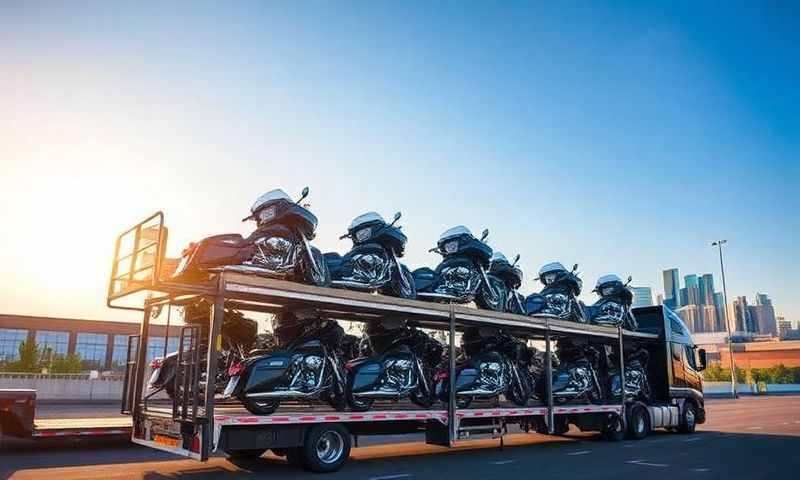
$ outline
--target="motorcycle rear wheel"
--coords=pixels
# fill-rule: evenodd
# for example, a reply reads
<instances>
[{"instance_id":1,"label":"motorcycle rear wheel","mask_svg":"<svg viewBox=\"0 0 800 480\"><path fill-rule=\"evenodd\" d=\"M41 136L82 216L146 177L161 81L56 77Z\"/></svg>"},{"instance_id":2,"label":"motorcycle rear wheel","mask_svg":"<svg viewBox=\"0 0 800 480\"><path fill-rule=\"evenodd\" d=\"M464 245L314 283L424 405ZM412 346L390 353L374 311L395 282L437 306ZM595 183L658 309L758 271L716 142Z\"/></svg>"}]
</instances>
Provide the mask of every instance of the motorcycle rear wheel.
<instances>
[{"instance_id":1,"label":"motorcycle rear wheel","mask_svg":"<svg viewBox=\"0 0 800 480\"><path fill-rule=\"evenodd\" d=\"M280 401L272 399L272 400L245 398L243 401L245 408L251 413L255 415L269 415L275 412L280 405Z\"/></svg>"},{"instance_id":2,"label":"motorcycle rear wheel","mask_svg":"<svg viewBox=\"0 0 800 480\"><path fill-rule=\"evenodd\" d=\"M493 311L501 312L506 310L507 300L507 290L503 281L491 274L487 275L489 285L482 285L475 299L476 304L481 308Z\"/></svg>"}]
</instances>

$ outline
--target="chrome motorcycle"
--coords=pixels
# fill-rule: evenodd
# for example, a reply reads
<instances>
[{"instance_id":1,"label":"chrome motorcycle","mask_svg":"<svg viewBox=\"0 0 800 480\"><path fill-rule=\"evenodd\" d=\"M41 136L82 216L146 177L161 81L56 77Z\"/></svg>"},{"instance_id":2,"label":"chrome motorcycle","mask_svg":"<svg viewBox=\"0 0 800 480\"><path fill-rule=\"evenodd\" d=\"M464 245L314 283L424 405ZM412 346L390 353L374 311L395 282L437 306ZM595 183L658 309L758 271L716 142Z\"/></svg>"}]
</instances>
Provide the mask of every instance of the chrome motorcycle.
<instances>
[{"instance_id":1,"label":"chrome motorcycle","mask_svg":"<svg viewBox=\"0 0 800 480\"><path fill-rule=\"evenodd\" d=\"M413 279L408 268L399 262L399 258L403 256L407 238L396 223L401 217L400 211L396 213L392 222L387 224L381 216L374 212L369 212L355 218L351 223L346 234L342 235L339 239L350 238L354 247L342 257L337 253L325 253L324 258L332 277L332 286L374 292L378 291L393 296L412 299L416 297L416 291Z\"/></svg>"},{"instance_id":2,"label":"chrome motorcycle","mask_svg":"<svg viewBox=\"0 0 800 480\"><path fill-rule=\"evenodd\" d=\"M582 282L577 273L577 263L570 272L560 262L553 262L545 265L540 269L538 279L543 283L544 287L540 293L531 294L526 300L527 315L541 314L554 316L560 319L583 323L588 323L585 313L585 306L578 300L582 287Z\"/></svg>"},{"instance_id":3,"label":"chrome motorcycle","mask_svg":"<svg viewBox=\"0 0 800 480\"><path fill-rule=\"evenodd\" d=\"M484 230L480 239L475 238L465 226L457 226L446 231L441 235L436 247L428 251L439 253L444 258L435 271L426 267L415 270L413 274L418 298L433 301L463 303L475 302L479 307L495 311L504 311L507 304L507 294L505 285L501 279L488 272L492 250L485 241L489 234L488 230Z\"/></svg>"},{"instance_id":4,"label":"chrome motorcycle","mask_svg":"<svg viewBox=\"0 0 800 480\"><path fill-rule=\"evenodd\" d=\"M505 312L526 315L525 297L518 291L522 283L523 277L523 273L517 265L521 256L517 254L512 264L501 252L494 251L491 258L489 273L501 279L504 283L508 293Z\"/></svg>"},{"instance_id":5,"label":"chrome motorcycle","mask_svg":"<svg viewBox=\"0 0 800 480\"><path fill-rule=\"evenodd\" d=\"M646 402L650 400L651 394L651 389L647 373L647 367L649 359L649 352L644 348L638 348L626 356L625 367L625 383L624 387L626 399L639 400ZM618 354L612 354L610 361L612 366L609 370L608 391L612 398L617 399L622 399L622 387L619 372Z\"/></svg>"},{"instance_id":6,"label":"chrome motorcycle","mask_svg":"<svg viewBox=\"0 0 800 480\"><path fill-rule=\"evenodd\" d=\"M251 214L242 221L254 220L258 227L247 239L238 234L224 234L206 238L197 243L192 242L182 253L182 257L173 277L179 280L197 281L223 270L289 280L320 286L330 286L330 274L320 251L309 244L314 238L318 219L301 203L310 192L306 186L297 202L293 201L283 190L277 189L266 193L258 198L251 208Z\"/></svg>"},{"instance_id":7,"label":"chrome motorcycle","mask_svg":"<svg viewBox=\"0 0 800 480\"><path fill-rule=\"evenodd\" d=\"M345 409L345 383L339 349L344 337L344 331L335 320L320 318L313 312L283 312L276 316L275 335L279 349L251 357L230 367L228 373L230 379L222 398L238 398L252 414L267 415L273 413L283 400L324 400L337 410Z\"/></svg>"},{"instance_id":8,"label":"chrome motorcycle","mask_svg":"<svg viewBox=\"0 0 800 480\"><path fill-rule=\"evenodd\" d=\"M552 389L554 402L563 404L573 402L601 403L604 397L604 392L597 373L600 357L600 351L589 345L575 345L570 339L562 339L557 342L556 351L559 361L558 367L552 371ZM537 396L541 399L546 399L546 377L541 377L537 383Z\"/></svg>"},{"instance_id":9,"label":"chrome motorcycle","mask_svg":"<svg viewBox=\"0 0 800 480\"><path fill-rule=\"evenodd\" d=\"M391 400L399 400L408 396L413 403L425 408L430 407L435 400L433 382L434 371L441 359L444 348L442 344L404 320L386 319L380 321L369 322L365 329L372 355L347 362L345 369L347 373L347 401L353 411L368 411L376 399Z\"/></svg>"},{"instance_id":10,"label":"chrome motorcycle","mask_svg":"<svg viewBox=\"0 0 800 480\"><path fill-rule=\"evenodd\" d=\"M633 293L627 288L633 278L629 276L627 282L623 283L617 275L612 274L599 277L594 291L601 297L595 304L587 308L587 314L591 323L616 327L621 326L626 329L634 331L639 327L631 312L631 306L633 302Z\"/></svg>"},{"instance_id":11,"label":"chrome motorcycle","mask_svg":"<svg viewBox=\"0 0 800 480\"><path fill-rule=\"evenodd\" d=\"M465 357L457 363L455 387L457 408L467 408L476 399L498 399L502 395L517 406L525 406L532 393L534 384L530 369L531 361L531 350L521 341L497 328L489 327L473 327L466 330L462 338L462 351ZM450 389L449 370L444 364L437 377L437 395L442 402L448 403Z\"/></svg>"}]
</instances>

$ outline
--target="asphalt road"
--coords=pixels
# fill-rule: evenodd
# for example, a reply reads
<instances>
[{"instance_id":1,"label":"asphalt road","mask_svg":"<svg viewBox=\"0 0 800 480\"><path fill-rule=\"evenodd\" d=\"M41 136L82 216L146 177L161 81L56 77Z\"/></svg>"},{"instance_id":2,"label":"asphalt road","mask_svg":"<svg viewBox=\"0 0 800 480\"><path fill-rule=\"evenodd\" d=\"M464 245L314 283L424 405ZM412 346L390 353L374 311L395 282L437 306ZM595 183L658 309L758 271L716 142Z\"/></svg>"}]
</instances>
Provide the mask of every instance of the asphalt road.
<instances>
[{"instance_id":1,"label":"asphalt road","mask_svg":"<svg viewBox=\"0 0 800 480\"><path fill-rule=\"evenodd\" d=\"M290 468L285 462L269 455L254 463L236 465L223 458L214 458L206 463L177 459L172 455L106 441L92 444L22 446L0 453L0 478L27 479L179 479L188 480L243 478L318 478L380 480L530 478L608 479L631 478L707 479L724 478L792 478L797 470L797 456L800 451L800 396L779 396L775 397L746 397L739 400L710 400L707 405L709 420L692 435L655 433L642 441L604 442L589 434L574 433L565 438L528 434L518 434L506 436L506 448L500 451L497 440L473 440L451 450L408 441L409 437L398 437L392 440L407 442L365 446L353 450L351 461L340 472L323 477Z\"/></svg>"}]
</instances>

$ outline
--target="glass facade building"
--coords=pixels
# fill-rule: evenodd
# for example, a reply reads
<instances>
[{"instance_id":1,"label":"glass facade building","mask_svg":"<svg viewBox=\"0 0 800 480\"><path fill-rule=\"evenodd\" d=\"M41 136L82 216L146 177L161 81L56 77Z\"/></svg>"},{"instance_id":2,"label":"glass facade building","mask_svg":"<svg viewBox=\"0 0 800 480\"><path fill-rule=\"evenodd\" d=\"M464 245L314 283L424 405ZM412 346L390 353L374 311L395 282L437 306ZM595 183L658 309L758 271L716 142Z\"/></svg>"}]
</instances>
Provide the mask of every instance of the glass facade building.
<instances>
[{"instance_id":1,"label":"glass facade building","mask_svg":"<svg viewBox=\"0 0 800 480\"><path fill-rule=\"evenodd\" d=\"M35 335L35 340L37 345L40 350L50 350L54 356L64 356L68 353L69 341L69 332L59 331L38 330Z\"/></svg>"},{"instance_id":2,"label":"glass facade building","mask_svg":"<svg viewBox=\"0 0 800 480\"><path fill-rule=\"evenodd\" d=\"M108 344L108 335L96 333L77 333L75 352L81 359L86 368L95 369L101 369L105 367Z\"/></svg>"},{"instance_id":3,"label":"glass facade building","mask_svg":"<svg viewBox=\"0 0 800 480\"><path fill-rule=\"evenodd\" d=\"M9 362L19 360L19 347L21 343L27 340L28 336L28 331L23 329L16 329L0 328L0 362Z\"/></svg>"}]
</instances>

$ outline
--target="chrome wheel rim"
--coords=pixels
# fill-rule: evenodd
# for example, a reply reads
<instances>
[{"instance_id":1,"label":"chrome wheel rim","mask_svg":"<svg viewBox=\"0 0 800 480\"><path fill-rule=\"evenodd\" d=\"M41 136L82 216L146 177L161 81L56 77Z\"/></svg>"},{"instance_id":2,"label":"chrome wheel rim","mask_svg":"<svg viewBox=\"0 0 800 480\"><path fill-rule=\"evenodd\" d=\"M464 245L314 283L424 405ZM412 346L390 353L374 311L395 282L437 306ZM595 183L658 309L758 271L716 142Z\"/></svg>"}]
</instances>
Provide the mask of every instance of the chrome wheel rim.
<instances>
[{"instance_id":1,"label":"chrome wheel rim","mask_svg":"<svg viewBox=\"0 0 800 480\"><path fill-rule=\"evenodd\" d=\"M342 455L344 448L344 440L338 432L334 431L328 431L321 435L316 444L316 450L317 456L322 463L329 464L336 462Z\"/></svg>"},{"instance_id":2,"label":"chrome wheel rim","mask_svg":"<svg viewBox=\"0 0 800 480\"><path fill-rule=\"evenodd\" d=\"M690 407L686 409L685 417L686 415L686 422L687 426L691 428L693 426L694 426L695 421L695 417L694 408Z\"/></svg>"},{"instance_id":3,"label":"chrome wheel rim","mask_svg":"<svg viewBox=\"0 0 800 480\"><path fill-rule=\"evenodd\" d=\"M637 433L641 433L644 432L645 428L645 421L643 416L639 415L636 422L636 429Z\"/></svg>"}]
</instances>

